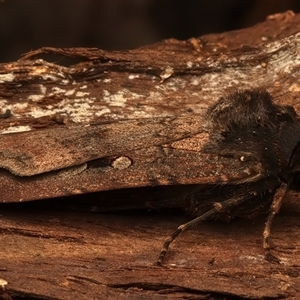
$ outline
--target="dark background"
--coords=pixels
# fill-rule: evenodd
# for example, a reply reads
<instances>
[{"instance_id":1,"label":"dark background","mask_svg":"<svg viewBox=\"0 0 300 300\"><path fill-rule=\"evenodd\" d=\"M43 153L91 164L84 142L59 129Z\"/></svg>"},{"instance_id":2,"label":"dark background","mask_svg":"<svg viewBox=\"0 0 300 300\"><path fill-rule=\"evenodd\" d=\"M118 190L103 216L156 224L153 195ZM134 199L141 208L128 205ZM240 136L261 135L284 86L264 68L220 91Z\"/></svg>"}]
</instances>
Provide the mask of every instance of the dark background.
<instances>
[{"instance_id":1,"label":"dark background","mask_svg":"<svg viewBox=\"0 0 300 300\"><path fill-rule=\"evenodd\" d=\"M95 1L83 0L79 1L55 0L38 0L32 1L0 0L0 62L12 61L18 59L21 54L43 46L64 47L98 47L104 49L117 50L130 49L149 44L168 38L186 39L199 36L208 33L213 33L244 28L265 20L267 15L289 10L300 11L300 0L294 0L168 0L101 0Z\"/></svg>"}]
</instances>

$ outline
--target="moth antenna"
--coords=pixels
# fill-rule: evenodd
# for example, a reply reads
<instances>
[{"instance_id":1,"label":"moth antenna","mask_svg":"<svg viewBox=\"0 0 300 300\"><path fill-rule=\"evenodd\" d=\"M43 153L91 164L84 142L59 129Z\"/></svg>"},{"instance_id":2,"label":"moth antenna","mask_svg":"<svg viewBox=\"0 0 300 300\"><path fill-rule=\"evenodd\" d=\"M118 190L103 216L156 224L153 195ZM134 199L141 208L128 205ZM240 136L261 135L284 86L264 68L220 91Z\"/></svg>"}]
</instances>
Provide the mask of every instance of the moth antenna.
<instances>
[{"instance_id":1,"label":"moth antenna","mask_svg":"<svg viewBox=\"0 0 300 300\"><path fill-rule=\"evenodd\" d=\"M288 189L288 184L286 183L281 183L280 187L277 190L273 198L269 215L267 220L265 226L263 233L263 247L264 249L268 249L270 248L269 239L270 241L271 228L275 215L278 213L282 204L283 200L287 193Z\"/></svg>"},{"instance_id":2,"label":"moth antenna","mask_svg":"<svg viewBox=\"0 0 300 300\"><path fill-rule=\"evenodd\" d=\"M182 232L196 225L201 222L206 220L210 218L214 215L223 211L230 209L239 205L247 201L247 197L243 196L239 196L241 197L237 197L231 198L223 202L218 202L214 203L214 208L211 209L205 213L186 223L181 225L169 236L165 239L163 246L160 253L157 261L157 265L162 265L164 259L169 247L173 240L177 238Z\"/></svg>"}]
</instances>

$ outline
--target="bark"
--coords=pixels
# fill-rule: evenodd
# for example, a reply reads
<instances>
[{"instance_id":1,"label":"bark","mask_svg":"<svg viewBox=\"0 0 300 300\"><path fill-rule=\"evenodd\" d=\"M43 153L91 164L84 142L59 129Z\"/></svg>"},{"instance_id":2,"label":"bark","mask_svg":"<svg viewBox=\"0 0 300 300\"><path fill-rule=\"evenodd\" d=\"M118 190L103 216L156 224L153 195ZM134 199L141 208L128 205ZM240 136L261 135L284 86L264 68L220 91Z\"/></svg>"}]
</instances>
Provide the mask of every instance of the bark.
<instances>
[{"instance_id":1,"label":"bark","mask_svg":"<svg viewBox=\"0 0 300 300\"><path fill-rule=\"evenodd\" d=\"M262 299L299 299L300 282L299 277L300 254L297 194L290 193L284 206L273 227L274 257L268 256L266 261L261 245L261 234L264 224L264 217L253 220L238 220L230 224L206 223L183 235L172 246L165 269L154 265L164 238L187 219L181 215L157 213L96 214L89 212L54 208L62 199L50 199L46 202L1 204L0 234L0 277L3 287L1 297L5 299L23 297L38 299L176 299L180 298L201 299L237 298ZM66 126L82 126L112 122L122 119L137 119L173 116L191 117L200 114L221 96L239 88L265 87L271 94L277 104L292 105L300 115L299 93L300 61L298 47L300 39L300 15L288 13L269 16L265 22L243 30L194 38L187 41L167 40L151 46L123 52L111 52L98 49L74 48L70 49L44 48L26 54L18 61L0 65L0 103L2 110L0 129L2 133L62 128ZM4 202L18 185L18 180L6 171L0 173L2 185L0 202ZM26 200L38 198L40 187L36 186ZM98 182L91 182L97 191L102 189ZM10 185L3 184L9 179ZM53 189L50 183L47 190ZM89 196L95 198L97 193Z\"/></svg>"}]
</instances>

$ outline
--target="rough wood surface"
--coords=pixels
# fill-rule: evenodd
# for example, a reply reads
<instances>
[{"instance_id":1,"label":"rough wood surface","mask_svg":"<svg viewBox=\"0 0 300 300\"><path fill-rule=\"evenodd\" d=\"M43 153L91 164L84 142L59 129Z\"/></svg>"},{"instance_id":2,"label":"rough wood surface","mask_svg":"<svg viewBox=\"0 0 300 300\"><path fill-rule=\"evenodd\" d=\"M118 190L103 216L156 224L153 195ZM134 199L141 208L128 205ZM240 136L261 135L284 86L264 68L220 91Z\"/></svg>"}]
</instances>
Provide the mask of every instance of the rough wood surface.
<instances>
[{"instance_id":1,"label":"rough wood surface","mask_svg":"<svg viewBox=\"0 0 300 300\"><path fill-rule=\"evenodd\" d=\"M265 217L257 218L253 220L236 220L231 223L208 222L184 234L172 245L164 268L154 265L164 237L187 218L177 214L151 213L102 214L57 210L35 206L33 202L11 207L1 206L1 220L0 277L8 282L7 291L13 297L20 296L37 299L182 299L279 299L283 298L298 299L300 283L299 203L297 194L292 194L284 206L273 227L273 241L276 247L272 252L279 260L266 260L261 244L261 233L264 225Z\"/></svg>"},{"instance_id":2,"label":"rough wood surface","mask_svg":"<svg viewBox=\"0 0 300 300\"><path fill-rule=\"evenodd\" d=\"M230 224L206 223L185 234L175 242L167 258L166 269L154 266L163 239L187 218L182 216L158 213L98 214L82 211L78 212L53 208L52 204L60 200L49 199L51 206L48 202L1 205L0 238L0 285L5 287L0 295L3 299L23 297L38 299L200 299L240 299L244 298L257 299L298 299L300 295L300 284L299 205L299 194L290 194L273 229L273 240L276 247L272 252L278 259L271 257L266 261L261 245L261 234L265 219L238 220ZM0 65L0 105L2 112L0 123L1 134L7 133L77 125L83 126L93 123L103 123L120 119L150 118L164 116L194 116L207 109L207 99L215 101L221 96L237 88L265 87L279 104L291 104L300 115L299 92L299 64L300 16L288 12L268 17L265 22L254 27L238 31L206 36L185 41L167 40L151 46L124 52L110 52L97 49L64 49L44 48L27 54L19 61ZM8 179L7 172L1 172L1 183ZM9 189L1 187L1 195L9 194ZM86 198L100 196L90 195Z\"/></svg>"}]
</instances>

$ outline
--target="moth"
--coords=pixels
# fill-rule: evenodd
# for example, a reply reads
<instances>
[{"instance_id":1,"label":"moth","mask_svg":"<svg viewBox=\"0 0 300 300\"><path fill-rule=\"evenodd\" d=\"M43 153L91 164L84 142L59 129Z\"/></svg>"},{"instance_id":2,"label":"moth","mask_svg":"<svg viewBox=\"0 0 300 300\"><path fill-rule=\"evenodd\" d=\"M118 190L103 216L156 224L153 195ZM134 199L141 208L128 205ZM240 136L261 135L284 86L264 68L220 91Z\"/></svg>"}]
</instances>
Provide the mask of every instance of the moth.
<instances>
[{"instance_id":1,"label":"moth","mask_svg":"<svg viewBox=\"0 0 300 300\"><path fill-rule=\"evenodd\" d=\"M268 249L272 222L288 190L297 186L300 166L300 120L293 107L274 104L271 96L265 89L240 90L221 98L202 115L190 117L169 117L111 122L86 126L67 126L37 131L0 135L0 202L16 202L109 190L159 186L166 186L171 193L161 202L161 206L170 207L180 206L187 210L193 217L191 221L178 227L171 235L166 238L156 263L162 264L171 242L187 229L209 219L230 219L236 217L252 217L262 212L270 212L263 233L263 247ZM150 200L146 203L151 207L157 205ZM125 198L124 207L129 208ZM156 191L164 193L163 188Z\"/></svg>"}]
</instances>

